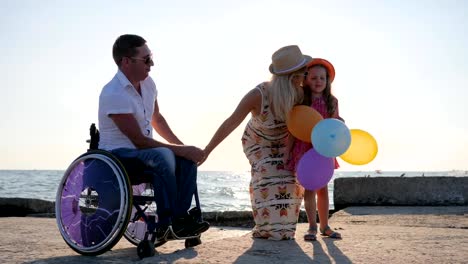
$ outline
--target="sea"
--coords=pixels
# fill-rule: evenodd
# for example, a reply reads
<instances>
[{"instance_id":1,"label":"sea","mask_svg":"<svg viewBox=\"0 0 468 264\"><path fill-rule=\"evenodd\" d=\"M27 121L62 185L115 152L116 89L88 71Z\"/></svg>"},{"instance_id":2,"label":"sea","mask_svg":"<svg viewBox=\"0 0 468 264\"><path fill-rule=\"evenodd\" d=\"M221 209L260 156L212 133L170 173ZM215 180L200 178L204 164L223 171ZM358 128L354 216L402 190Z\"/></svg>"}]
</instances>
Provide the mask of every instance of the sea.
<instances>
[{"instance_id":1,"label":"sea","mask_svg":"<svg viewBox=\"0 0 468 264\"><path fill-rule=\"evenodd\" d=\"M202 210L207 212L220 211L246 211L251 210L250 200L248 191L250 178L250 172L214 171L198 171L198 192ZM65 171L59 170L0 170L0 197L10 198L14 197L27 198L33 198L51 201L55 201L56 191ZM333 200L333 179L343 177L382 177L395 176L408 177L423 176L427 177L442 176L468 176L468 171L461 170L441 171L335 171L333 176L328 185L329 196L330 200L330 209L334 209Z\"/></svg>"}]
</instances>

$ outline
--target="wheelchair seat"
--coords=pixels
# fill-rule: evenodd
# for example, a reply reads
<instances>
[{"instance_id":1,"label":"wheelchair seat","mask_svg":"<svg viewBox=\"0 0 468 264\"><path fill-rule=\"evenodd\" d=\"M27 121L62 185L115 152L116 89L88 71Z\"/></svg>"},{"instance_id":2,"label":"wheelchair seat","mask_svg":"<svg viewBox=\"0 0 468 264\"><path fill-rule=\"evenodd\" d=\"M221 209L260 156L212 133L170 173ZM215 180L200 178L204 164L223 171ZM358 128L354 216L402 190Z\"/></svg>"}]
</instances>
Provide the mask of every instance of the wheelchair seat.
<instances>
[{"instance_id":1,"label":"wheelchair seat","mask_svg":"<svg viewBox=\"0 0 468 264\"><path fill-rule=\"evenodd\" d=\"M132 185L138 185L144 183L150 183L152 177L151 173L145 171L145 164L141 161L135 158L119 158L119 160L123 165ZM89 143L89 147L88 151L93 150L98 150L100 137L100 134L94 123L90 127L90 139L86 141Z\"/></svg>"}]
</instances>

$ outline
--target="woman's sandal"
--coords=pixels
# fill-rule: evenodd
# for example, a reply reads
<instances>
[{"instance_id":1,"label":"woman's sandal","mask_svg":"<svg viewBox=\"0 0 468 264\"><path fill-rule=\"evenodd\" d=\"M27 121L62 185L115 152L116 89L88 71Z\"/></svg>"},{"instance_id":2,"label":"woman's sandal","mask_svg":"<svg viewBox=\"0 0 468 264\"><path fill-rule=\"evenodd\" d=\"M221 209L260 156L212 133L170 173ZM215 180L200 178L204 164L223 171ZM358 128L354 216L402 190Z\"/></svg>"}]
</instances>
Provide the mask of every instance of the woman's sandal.
<instances>
[{"instance_id":1,"label":"woman's sandal","mask_svg":"<svg viewBox=\"0 0 468 264\"><path fill-rule=\"evenodd\" d=\"M331 226L327 226L323 229L320 228L320 232L322 236L326 236L330 238L339 239L341 239L342 238L340 233L336 232L333 231L330 227Z\"/></svg>"},{"instance_id":2,"label":"woman's sandal","mask_svg":"<svg viewBox=\"0 0 468 264\"><path fill-rule=\"evenodd\" d=\"M307 241L316 241L317 239L317 228L316 226L314 227L309 227L309 229L308 229L306 234L304 236L304 240Z\"/></svg>"}]
</instances>

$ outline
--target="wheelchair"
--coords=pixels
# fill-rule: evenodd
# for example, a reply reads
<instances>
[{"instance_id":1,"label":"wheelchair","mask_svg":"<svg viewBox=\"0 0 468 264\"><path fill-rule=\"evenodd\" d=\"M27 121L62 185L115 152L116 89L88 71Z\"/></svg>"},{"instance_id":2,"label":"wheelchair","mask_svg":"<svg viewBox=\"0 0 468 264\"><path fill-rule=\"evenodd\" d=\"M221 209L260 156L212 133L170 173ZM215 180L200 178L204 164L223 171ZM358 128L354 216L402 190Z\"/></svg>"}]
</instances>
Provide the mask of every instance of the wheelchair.
<instances>
[{"instance_id":1,"label":"wheelchair","mask_svg":"<svg viewBox=\"0 0 468 264\"><path fill-rule=\"evenodd\" d=\"M111 249L123 236L131 243L137 246L137 254L141 258L152 256L157 252L155 248L175 239L184 239L186 248L193 247L201 244L201 234L185 237L178 237L173 231L171 226L162 238L158 239L156 235L157 216L152 185L148 183L150 178L141 167L129 161L119 160L109 152L98 149L99 132L93 123L90 130L89 150L81 155L72 162L64 173L57 191L55 208L57 225L62 237L69 247L78 253L89 256L99 255ZM198 192L194 191L196 206L187 212L196 219L202 221Z\"/></svg>"}]
</instances>

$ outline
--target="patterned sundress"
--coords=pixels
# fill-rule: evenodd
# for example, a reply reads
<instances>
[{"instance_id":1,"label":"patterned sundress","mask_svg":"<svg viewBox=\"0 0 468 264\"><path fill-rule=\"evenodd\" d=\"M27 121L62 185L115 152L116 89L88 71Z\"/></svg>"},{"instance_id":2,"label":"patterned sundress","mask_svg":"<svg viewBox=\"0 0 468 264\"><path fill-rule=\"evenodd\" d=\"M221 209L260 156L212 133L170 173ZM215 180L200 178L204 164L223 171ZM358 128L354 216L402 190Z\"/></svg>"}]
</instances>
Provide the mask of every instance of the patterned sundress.
<instances>
[{"instance_id":1,"label":"patterned sundress","mask_svg":"<svg viewBox=\"0 0 468 264\"><path fill-rule=\"evenodd\" d=\"M304 190L295 177L294 172L285 168L286 160L289 156L291 150L291 146L288 142L290 135L285 123L276 121L271 111L268 98L267 87L268 83L262 83L256 87L262 93L262 105L260 115L252 117L246 126L242 139L243 149L251 165L251 178L249 191L251 200L253 217L255 222L255 226L253 230L253 236L259 238L266 238L276 240L283 240L294 239L297 222Z\"/></svg>"}]
</instances>

